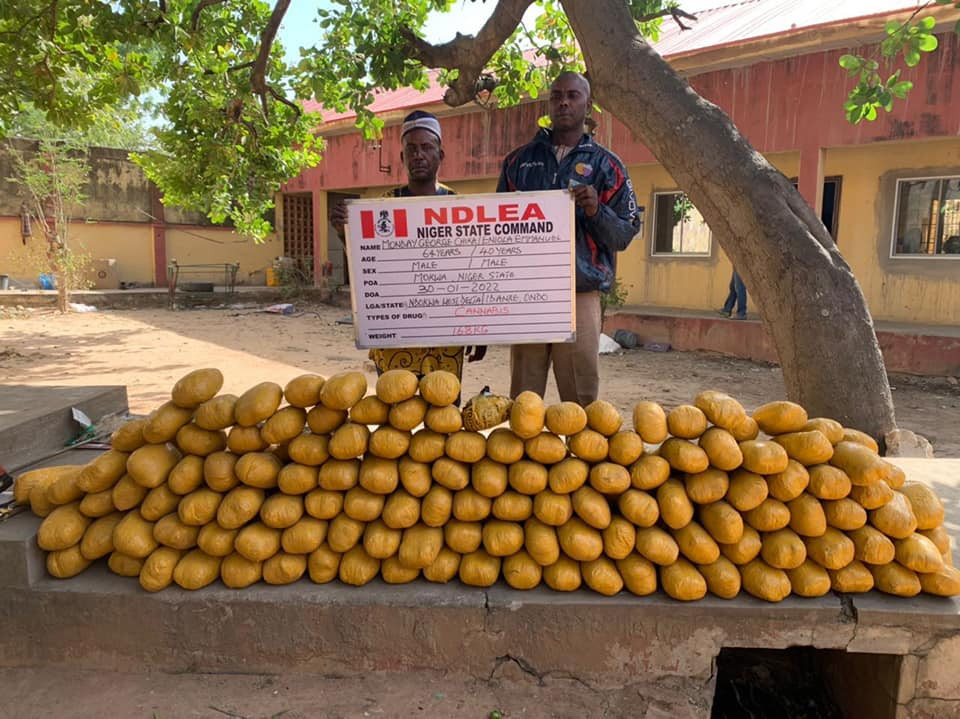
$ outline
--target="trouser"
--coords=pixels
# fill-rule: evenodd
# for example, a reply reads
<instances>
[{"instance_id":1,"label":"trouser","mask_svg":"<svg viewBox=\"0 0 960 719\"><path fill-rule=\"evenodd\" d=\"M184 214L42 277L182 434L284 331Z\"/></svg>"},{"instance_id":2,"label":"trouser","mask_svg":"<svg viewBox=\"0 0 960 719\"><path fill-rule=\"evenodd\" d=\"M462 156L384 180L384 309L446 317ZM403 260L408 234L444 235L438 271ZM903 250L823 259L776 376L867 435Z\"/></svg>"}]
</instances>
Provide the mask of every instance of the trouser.
<instances>
[{"instance_id":1,"label":"trouser","mask_svg":"<svg viewBox=\"0 0 960 719\"><path fill-rule=\"evenodd\" d=\"M723 306L723 310L728 314L732 312L735 303L737 307L737 315L740 317L745 317L747 313L747 291L745 285L738 273L733 271L729 286L729 294Z\"/></svg>"},{"instance_id":2,"label":"trouser","mask_svg":"<svg viewBox=\"0 0 960 719\"><path fill-rule=\"evenodd\" d=\"M599 292L576 293L576 341L571 343L533 344L515 345L511 347L511 397L515 397L523 391L529 390L543 396L546 389L548 371L551 364L561 400L576 402L584 406L596 400L599 392L599 337L601 329Z\"/></svg>"}]
</instances>

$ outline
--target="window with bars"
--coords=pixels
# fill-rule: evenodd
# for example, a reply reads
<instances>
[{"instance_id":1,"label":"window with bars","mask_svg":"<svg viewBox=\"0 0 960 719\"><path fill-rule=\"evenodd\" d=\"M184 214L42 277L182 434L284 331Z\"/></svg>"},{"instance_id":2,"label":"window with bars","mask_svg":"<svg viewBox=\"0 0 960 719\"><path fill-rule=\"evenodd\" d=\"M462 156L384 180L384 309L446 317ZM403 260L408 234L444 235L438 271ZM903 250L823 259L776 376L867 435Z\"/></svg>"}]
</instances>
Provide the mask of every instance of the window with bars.
<instances>
[{"instance_id":1,"label":"window with bars","mask_svg":"<svg viewBox=\"0 0 960 719\"><path fill-rule=\"evenodd\" d=\"M891 251L893 257L960 257L960 176L944 176L942 177L906 178L897 180Z\"/></svg>"},{"instance_id":2,"label":"window with bars","mask_svg":"<svg viewBox=\"0 0 960 719\"><path fill-rule=\"evenodd\" d=\"M284 256L291 259L294 267L300 272L305 281L313 281L313 211L312 194L283 194L283 250Z\"/></svg>"}]
</instances>

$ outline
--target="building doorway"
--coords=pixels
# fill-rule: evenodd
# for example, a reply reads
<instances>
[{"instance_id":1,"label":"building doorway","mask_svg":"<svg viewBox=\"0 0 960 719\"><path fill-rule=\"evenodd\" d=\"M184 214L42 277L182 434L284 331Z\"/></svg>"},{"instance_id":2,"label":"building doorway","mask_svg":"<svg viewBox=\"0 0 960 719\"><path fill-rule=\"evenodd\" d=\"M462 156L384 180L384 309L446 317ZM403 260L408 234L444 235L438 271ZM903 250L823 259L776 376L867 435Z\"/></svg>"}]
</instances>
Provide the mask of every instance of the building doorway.
<instances>
[{"instance_id":1,"label":"building doorway","mask_svg":"<svg viewBox=\"0 0 960 719\"><path fill-rule=\"evenodd\" d=\"M834 240L837 242L842 176L831 176L824 178L820 219ZM794 188L798 189L798 179L792 177L790 181Z\"/></svg>"},{"instance_id":2,"label":"building doorway","mask_svg":"<svg viewBox=\"0 0 960 719\"><path fill-rule=\"evenodd\" d=\"M300 193L296 194L284 194L282 207L283 217L283 255L290 262L299 282L306 286L314 286L314 233L313 200L311 193Z\"/></svg>"},{"instance_id":3,"label":"building doorway","mask_svg":"<svg viewBox=\"0 0 960 719\"><path fill-rule=\"evenodd\" d=\"M347 256L344 244L340 239L328 217L327 223L328 239L328 259L332 264L332 270L330 280L333 286L350 286ZM327 198L329 211L332 212L333 207L339 202L351 199L358 199L360 195L334 192L329 192Z\"/></svg>"}]
</instances>

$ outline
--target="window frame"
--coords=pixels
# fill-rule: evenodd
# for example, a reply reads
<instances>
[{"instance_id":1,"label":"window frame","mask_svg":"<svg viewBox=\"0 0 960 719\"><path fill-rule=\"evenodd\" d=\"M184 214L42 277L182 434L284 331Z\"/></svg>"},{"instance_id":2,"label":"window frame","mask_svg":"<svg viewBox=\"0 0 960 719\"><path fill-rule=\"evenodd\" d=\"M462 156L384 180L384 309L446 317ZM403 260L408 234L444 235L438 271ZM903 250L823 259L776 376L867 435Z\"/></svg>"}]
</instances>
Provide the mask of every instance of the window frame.
<instances>
[{"instance_id":1,"label":"window frame","mask_svg":"<svg viewBox=\"0 0 960 719\"><path fill-rule=\"evenodd\" d=\"M955 261L960 259L960 254L943 253L935 254L907 253L897 254L895 250L899 215L900 191L902 182L938 180L960 180L960 174L948 175L916 176L895 177L894 182L895 186L891 225L888 246L888 259L897 261L908 260L918 260L923 261L940 260Z\"/></svg>"},{"instance_id":2,"label":"window frame","mask_svg":"<svg viewBox=\"0 0 960 719\"><path fill-rule=\"evenodd\" d=\"M713 239L713 233L704 219L709 234L708 238L709 244L707 252L658 252L656 248L657 240L657 217L658 213L657 202L659 196L672 195L687 195L684 191L678 188L670 190L654 190L652 194L651 234L650 254L651 258L698 259L712 258L714 246Z\"/></svg>"}]
</instances>

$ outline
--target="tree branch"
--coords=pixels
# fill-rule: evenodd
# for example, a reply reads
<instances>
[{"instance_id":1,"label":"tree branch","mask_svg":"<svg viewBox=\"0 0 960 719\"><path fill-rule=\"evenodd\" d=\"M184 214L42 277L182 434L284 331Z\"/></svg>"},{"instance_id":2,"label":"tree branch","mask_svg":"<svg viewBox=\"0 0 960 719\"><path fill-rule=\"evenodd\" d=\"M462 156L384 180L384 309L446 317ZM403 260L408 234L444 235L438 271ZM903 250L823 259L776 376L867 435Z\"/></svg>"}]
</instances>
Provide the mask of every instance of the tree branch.
<instances>
[{"instance_id":1,"label":"tree branch","mask_svg":"<svg viewBox=\"0 0 960 719\"><path fill-rule=\"evenodd\" d=\"M226 72L233 72L245 69L254 67L256 63L255 61L248 61L237 65L231 66L226 69ZM214 70L204 70L204 75L209 75L218 74L213 71Z\"/></svg>"},{"instance_id":2,"label":"tree branch","mask_svg":"<svg viewBox=\"0 0 960 719\"><path fill-rule=\"evenodd\" d=\"M267 98L268 94L283 103L293 108L299 116L300 108L295 104L286 99L266 82L266 70L273 44L283 18L292 0L277 0L270 17L260 36L260 48L251 75L251 85L254 92L259 96L265 117L269 116Z\"/></svg>"},{"instance_id":3,"label":"tree branch","mask_svg":"<svg viewBox=\"0 0 960 719\"><path fill-rule=\"evenodd\" d=\"M665 8L657 12L647 14L636 18L636 22L640 23L644 22L648 22L655 19L669 15L676 21L681 30L689 30L691 28L683 24L680 18L696 21L698 19L695 15L688 13L676 6L671 8Z\"/></svg>"},{"instance_id":4,"label":"tree branch","mask_svg":"<svg viewBox=\"0 0 960 719\"><path fill-rule=\"evenodd\" d=\"M200 1L193 11L191 18L191 26L193 31L197 31L198 29L201 12L207 7L224 2L224 0L200 0Z\"/></svg>"},{"instance_id":5,"label":"tree branch","mask_svg":"<svg viewBox=\"0 0 960 719\"><path fill-rule=\"evenodd\" d=\"M474 38L458 33L452 41L439 45L434 45L419 37L407 28L400 29L414 58L430 68L459 69L459 76L446 91L444 101L451 106L460 106L472 100L476 93L476 83L488 61L510 36L518 26L526 9L532 4L534 0L500 0L490 17Z\"/></svg>"}]
</instances>

